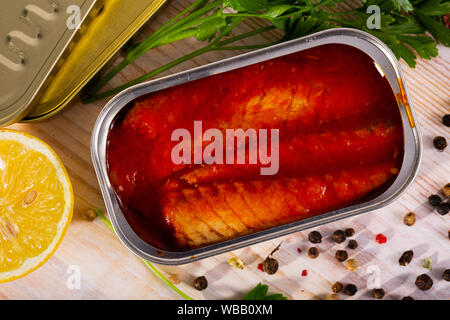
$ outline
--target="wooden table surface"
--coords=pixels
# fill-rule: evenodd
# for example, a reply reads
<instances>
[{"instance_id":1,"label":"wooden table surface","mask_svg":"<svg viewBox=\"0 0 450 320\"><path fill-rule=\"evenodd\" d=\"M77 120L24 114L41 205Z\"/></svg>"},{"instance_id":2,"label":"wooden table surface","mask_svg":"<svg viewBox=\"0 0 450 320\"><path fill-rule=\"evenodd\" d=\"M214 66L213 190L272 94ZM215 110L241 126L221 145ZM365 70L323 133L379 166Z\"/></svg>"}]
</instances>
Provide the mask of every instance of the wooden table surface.
<instances>
[{"instance_id":1,"label":"wooden table surface","mask_svg":"<svg viewBox=\"0 0 450 320\"><path fill-rule=\"evenodd\" d=\"M438 134L450 140L449 128L444 126L441 121L443 115L450 112L450 49L439 46L440 56L430 61L419 60L415 70L401 63L423 137L424 153L419 173L413 184L398 201L382 209L317 228L324 235L329 235L338 228L354 227L359 247L355 250L349 250L350 256L359 262L359 269L352 273L334 259L334 253L345 245L332 243L328 237L318 245L322 254L314 260L307 257L306 251L309 246L307 239L308 230L182 266L157 266L166 275L174 273L181 277L182 283L178 286L195 299L237 299L259 282L267 283L273 292L282 292L291 299L323 299L330 291L332 282L354 283L360 290L352 299L366 299L372 296L366 285L371 265L380 268L381 285L387 293L386 299L398 299L409 294L417 299L450 299L450 283L442 280L442 272L450 267L450 215L441 216L431 211L426 198L450 181L450 147L444 152L437 152L432 145L432 138ZM0 286L0 299L179 299L180 297L154 276L148 268L122 244L100 219L90 222L83 219L82 214L86 209L95 206L104 210L104 204L90 158L90 135L95 119L108 99L85 105L77 98L64 112L47 121L33 124L14 124L11 128L31 133L49 143L61 158L69 172L75 193L75 210L73 220L66 236L56 253L43 267L21 279ZM173 45L168 45L145 55L123 71L112 82L112 86L124 82L199 47L196 40L186 40ZM147 35L188 5L189 1L170 1L140 32L140 36ZM258 271L257 266L280 241L284 243L275 256L281 265L275 276ZM239 52L216 52L195 59L173 69L171 73L222 59ZM423 273L429 273L435 282L432 289L424 293L414 286L416 276ZM73 266L79 267L82 285L76 290L67 285ZM205 275L209 282L208 288L201 292L193 289L192 282L195 276ZM402 267L397 263L401 253L411 248L414 252L414 258L410 265ZM228 258L239 256L247 265L242 271L227 265ZM413 228L403 225L403 217L409 211L415 212L418 219ZM266 34L244 42L248 44L276 39L274 34ZM434 267L430 272L421 266L421 258L432 257ZM239 32L244 32L256 27L258 22L252 21L239 26ZM380 245L374 239L379 232L389 237L387 243ZM306 277L300 276L303 269L309 271ZM296 248L304 250L300 255Z\"/></svg>"}]
</instances>

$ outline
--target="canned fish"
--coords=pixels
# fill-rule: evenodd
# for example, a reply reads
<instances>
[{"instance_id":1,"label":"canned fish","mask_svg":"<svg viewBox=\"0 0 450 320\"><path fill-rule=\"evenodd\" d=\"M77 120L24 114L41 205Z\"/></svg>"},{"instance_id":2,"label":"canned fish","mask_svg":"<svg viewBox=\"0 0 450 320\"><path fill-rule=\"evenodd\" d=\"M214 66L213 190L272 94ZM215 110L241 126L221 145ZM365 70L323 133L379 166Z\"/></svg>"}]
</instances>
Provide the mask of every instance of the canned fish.
<instances>
[{"instance_id":1,"label":"canned fish","mask_svg":"<svg viewBox=\"0 0 450 320\"><path fill-rule=\"evenodd\" d=\"M142 258L162 264L182 264L379 208L386 205L400 195L412 181L417 172L421 155L421 141L398 62L393 54L381 41L366 33L351 29L332 29L138 85L123 91L109 102L98 117L92 136L91 149L94 165L110 218L117 234L127 247ZM239 145L239 132L244 135Z\"/></svg>"}]
</instances>

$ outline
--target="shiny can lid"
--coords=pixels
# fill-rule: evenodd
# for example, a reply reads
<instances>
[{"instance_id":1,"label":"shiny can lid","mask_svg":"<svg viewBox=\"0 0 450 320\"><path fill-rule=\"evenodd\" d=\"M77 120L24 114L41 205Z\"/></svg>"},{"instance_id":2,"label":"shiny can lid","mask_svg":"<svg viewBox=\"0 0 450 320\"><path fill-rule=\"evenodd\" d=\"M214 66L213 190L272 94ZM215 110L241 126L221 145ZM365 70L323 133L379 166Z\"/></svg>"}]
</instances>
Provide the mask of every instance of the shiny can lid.
<instances>
[{"instance_id":1,"label":"shiny can lid","mask_svg":"<svg viewBox=\"0 0 450 320\"><path fill-rule=\"evenodd\" d=\"M38 98L40 92L60 57L69 44L89 12L98 1L94 0L16 0L3 3L0 12L0 38L4 39L0 43L0 127L18 121L24 116L31 106L32 102Z\"/></svg>"}]
</instances>

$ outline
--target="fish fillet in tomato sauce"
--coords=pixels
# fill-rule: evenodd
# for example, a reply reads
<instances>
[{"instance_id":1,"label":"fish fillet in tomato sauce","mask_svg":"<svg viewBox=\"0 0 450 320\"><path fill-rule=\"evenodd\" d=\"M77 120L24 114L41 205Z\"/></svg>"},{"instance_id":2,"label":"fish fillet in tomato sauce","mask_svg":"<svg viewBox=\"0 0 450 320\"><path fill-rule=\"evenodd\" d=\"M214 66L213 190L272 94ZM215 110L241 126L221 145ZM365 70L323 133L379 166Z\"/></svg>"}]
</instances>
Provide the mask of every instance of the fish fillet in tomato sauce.
<instances>
[{"instance_id":1,"label":"fish fillet in tomato sauce","mask_svg":"<svg viewBox=\"0 0 450 320\"><path fill-rule=\"evenodd\" d=\"M403 128L395 97L387 81L376 68L372 59L357 49L343 45L325 45L183 84L140 97L122 111L114 122L108 137L107 158L109 177L125 216L133 229L143 240L161 249L184 250L219 242L349 206L366 200L384 190L393 180L399 171L403 155ZM193 122L202 120L203 132L210 128L216 128L223 132L227 129L279 129L279 171L274 175L264 176L260 174L261 163L251 164L174 164L171 159L172 148L179 142L171 141L172 131L182 127L193 133ZM247 161L252 151L246 150Z\"/></svg>"}]
</instances>

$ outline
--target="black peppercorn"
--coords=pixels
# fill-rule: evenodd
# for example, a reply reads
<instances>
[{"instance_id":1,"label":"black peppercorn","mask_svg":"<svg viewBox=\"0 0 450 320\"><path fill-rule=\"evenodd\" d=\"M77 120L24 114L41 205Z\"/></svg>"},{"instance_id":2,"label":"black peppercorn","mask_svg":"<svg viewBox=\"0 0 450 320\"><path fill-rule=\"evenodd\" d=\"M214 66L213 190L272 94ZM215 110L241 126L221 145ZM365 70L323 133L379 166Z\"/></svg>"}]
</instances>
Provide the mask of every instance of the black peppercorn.
<instances>
[{"instance_id":1,"label":"black peppercorn","mask_svg":"<svg viewBox=\"0 0 450 320\"><path fill-rule=\"evenodd\" d=\"M406 296L401 299L402 300L413 300L415 299L410 296Z\"/></svg>"},{"instance_id":2,"label":"black peppercorn","mask_svg":"<svg viewBox=\"0 0 450 320\"><path fill-rule=\"evenodd\" d=\"M442 202L437 208L437 212L441 215L445 215L449 213L450 209L450 203L448 202Z\"/></svg>"},{"instance_id":3,"label":"black peppercorn","mask_svg":"<svg viewBox=\"0 0 450 320\"><path fill-rule=\"evenodd\" d=\"M443 274L443 279L447 281L450 281L450 269L448 269L444 271Z\"/></svg>"},{"instance_id":4,"label":"black peppercorn","mask_svg":"<svg viewBox=\"0 0 450 320\"><path fill-rule=\"evenodd\" d=\"M308 238L311 243L321 243L322 238L321 234L317 231L313 231L309 233Z\"/></svg>"},{"instance_id":5,"label":"black peppercorn","mask_svg":"<svg viewBox=\"0 0 450 320\"><path fill-rule=\"evenodd\" d=\"M344 250L340 250L336 251L335 257L339 262L343 262L343 261L347 260L348 256L347 252Z\"/></svg>"},{"instance_id":6,"label":"black peppercorn","mask_svg":"<svg viewBox=\"0 0 450 320\"><path fill-rule=\"evenodd\" d=\"M405 251L399 259L399 263L401 266L405 266L409 264L411 261L413 257L413 251L411 250L407 250L409 251Z\"/></svg>"},{"instance_id":7,"label":"black peppercorn","mask_svg":"<svg viewBox=\"0 0 450 320\"><path fill-rule=\"evenodd\" d=\"M312 247L308 249L308 256L313 259L317 258L319 254L319 250L315 247Z\"/></svg>"},{"instance_id":8,"label":"black peppercorn","mask_svg":"<svg viewBox=\"0 0 450 320\"><path fill-rule=\"evenodd\" d=\"M441 204L442 200L440 196L438 195L432 195L428 197L428 200L431 206L436 207Z\"/></svg>"},{"instance_id":9,"label":"black peppercorn","mask_svg":"<svg viewBox=\"0 0 450 320\"><path fill-rule=\"evenodd\" d=\"M348 248L352 249L356 249L358 246L358 242L355 240L350 240L348 244Z\"/></svg>"},{"instance_id":10,"label":"black peppercorn","mask_svg":"<svg viewBox=\"0 0 450 320\"><path fill-rule=\"evenodd\" d=\"M447 142L445 138L441 136L438 136L433 139L433 144L436 149L440 151L443 151L447 146Z\"/></svg>"},{"instance_id":11,"label":"black peppercorn","mask_svg":"<svg viewBox=\"0 0 450 320\"><path fill-rule=\"evenodd\" d=\"M450 127L450 114L447 114L443 116L442 121L445 126Z\"/></svg>"},{"instance_id":12,"label":"black peppercorn","mask_svg":"<svg viewBox=\"0 0 450 320\"><path fill-rule=\"evenodd\" d=\"M333 240L337 243L341 243L345 241L346 240L346 236L344 231L340 230L338 230L334 232L332 236Z\"/></svg>"},{"instance_id":13,"label":"black peppercorn","mask_svg":"<svg viewBox=\"0 0 450 320\"><path fill-rule=\"evenodd\" d=\"M198 277L194 280L194 284L193 284L195 288L196 289L200 291L206 289L208 285L208 282L206 278L207 277L201 276L199 277Z\"/></svg>"},{"instance_id":14,"label":"black peppercorn","mask_svg":"<svg viewBox=\"0 0 450 320\"><path fill-rule=\"evenodd\" d=\"M343 288L343 284L342 283L338 281L339 282L335 282L332 286L332 288L331 286L333 292L335 293L339 293L342 289Z\"/></svg>"},{"instance_id":15,"label":"black peppercorn","mask_svg":"<svg viewBox=\"0 0 450 320\"><path fill-rule=\"evenodd\" d=\"M349 228L345 229L345 234L347 237L351 237L355 234L355 230L352 228Z\"/></svg>"},{"instance_id":16,"label":"black peppercorn","mask_svg":"<svg viewBox=\"0 0 450 320\"><path fill-rule=\"evenodd\" d=\"M278 268L279 267L278 262L276 259L269 257L267 257L264 261L262 265L265 272L271 275L271 274L275 274L277 272Z\"/></svg>"},{"instance_id":17,"label":"black peppercorn","mask_svg":"<svg viewBox=\"0 0 450 320\"><path fill-rule=\"evenodd\" d=\"M355 295L357 291L357 287L356 286L352 284L349 284L344 287L343 293L349 296L351 296Z\"/></svg>"},{"instance_id":18,"label":"black peppercorn","mask_svg":"<svg viewBox=\"0 0 450 320\"><path fill-rule=\"evenodd\" d=\"M385 296L385 292L384 289L380 288L376 289L374 289L373 292L373 297L376 299L381 299Z\"/></svg>"},{"instance_id":19,"label":"black peppercorn","mask_svg":"<svg viewBox=\"0 0 450 320\"><path fill-rule=\"evenodd\" d=\"M421 290L425 291L430 289L431 288L433 284L433 280L426 274L422 274L417 277L415 283L417 287Z\"/></svg>"}]
</instances>

